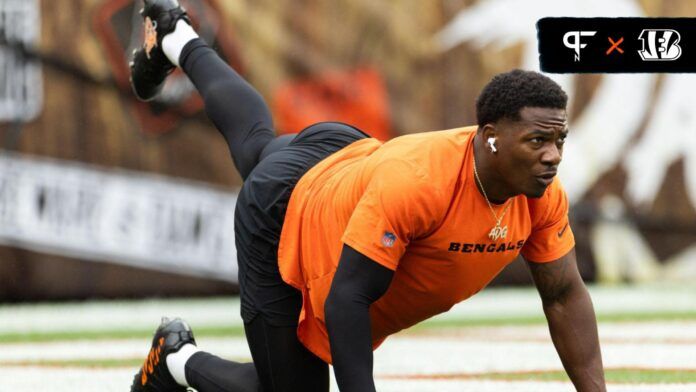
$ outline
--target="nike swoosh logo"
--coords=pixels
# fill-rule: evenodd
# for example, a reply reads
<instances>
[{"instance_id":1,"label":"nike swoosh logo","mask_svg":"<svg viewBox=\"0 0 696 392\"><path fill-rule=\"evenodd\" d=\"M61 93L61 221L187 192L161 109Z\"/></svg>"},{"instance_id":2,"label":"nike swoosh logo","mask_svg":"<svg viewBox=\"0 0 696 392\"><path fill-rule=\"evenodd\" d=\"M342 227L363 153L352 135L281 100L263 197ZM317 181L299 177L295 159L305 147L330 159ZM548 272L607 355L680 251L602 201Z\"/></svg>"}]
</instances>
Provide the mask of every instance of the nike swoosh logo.
<instances>
[{"instance_id":1,"label":"nike swoosh logo","mask_svg":"<svg viewBox=\"0 0 696 392\"><path fill-rule=\"evenodd\" d=\"M566 223L566 224L560 231L559 230L557 234L559 238L561 238L568 227L568 223Z\"/></svg>"}]
</instances>

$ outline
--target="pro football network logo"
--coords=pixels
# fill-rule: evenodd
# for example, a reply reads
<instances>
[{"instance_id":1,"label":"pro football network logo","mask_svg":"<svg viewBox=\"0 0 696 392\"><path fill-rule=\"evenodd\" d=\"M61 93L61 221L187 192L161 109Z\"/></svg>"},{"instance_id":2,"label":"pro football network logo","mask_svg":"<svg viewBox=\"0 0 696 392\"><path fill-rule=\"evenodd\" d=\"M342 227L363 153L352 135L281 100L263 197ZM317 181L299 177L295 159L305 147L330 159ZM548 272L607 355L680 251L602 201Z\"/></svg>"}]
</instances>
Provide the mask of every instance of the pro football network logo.
<instances>
[{"instance_id":1,"label":"pro football network logo","mask_svg":"<svg viewBox=\"0 0 696 392\"><path fill-rule=\"evenodd\" d=\"M393 247L394 244L396 240L396 236L393 233L389 232L385 232L382 238L382 243L385 247L389 247L389 248Z\"/></svg>"},{"instance_id":2,"label":"pro football network logo","mask_svg":"<svg viewBox=\"0 0 696 392\"><path fill-rule=\"evenodd\" d=\"M642 18L632 17L606 18L600 17L594 18L546 17L537 21L537 32L540 68L543 72L557 73L696 73L696 18Z\"/></svg>"},{"instance_id":3,"label":"pro football network logo","mask_svg":"<svg viewBox=\"0 0 696 392\"><path fill-rule=\"evenodd\" d=\"M581 49L584 49L587 45L587 43L581 43L581 37L590 37L595 35L597 31L568 31L563 37L563 42L566 47L575 51L574 61L580 61L580 57Z\"/></svg>"},{"instance_id":4,"label":"pro football network logo","mask_svg":"<svg viewBox=\"0 0 696 392\"><path fill-rule=\"evenodd\" d=\"M681 56L682 52L679 42L681 38L680 34L676 30L668 29L643 29L638 38L642 41L642 50L637 51L643 61L673 61L677 59Z\"/></svg>"}]
</instances>

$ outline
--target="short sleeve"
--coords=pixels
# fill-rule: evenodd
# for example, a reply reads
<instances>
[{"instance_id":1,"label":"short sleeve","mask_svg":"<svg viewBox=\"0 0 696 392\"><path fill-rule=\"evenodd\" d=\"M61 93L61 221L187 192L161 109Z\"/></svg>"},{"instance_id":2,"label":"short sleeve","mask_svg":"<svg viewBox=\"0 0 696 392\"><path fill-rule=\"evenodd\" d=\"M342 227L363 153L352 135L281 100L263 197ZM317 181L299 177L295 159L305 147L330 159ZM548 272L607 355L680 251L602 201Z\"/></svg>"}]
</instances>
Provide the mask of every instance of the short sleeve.
<instances>
[{"instance_id":1,"label":"short sleeve","mask_svg":"<svg viewBox=\"0 0 696 392\"><path fill-rule=\"evenodd\" d=\"M567 254L575 245L574 237L570 227L568 215L569 205L567 196L557 177L540 199L529 199L529 204L533 227L530 235L521 251L522 256L528 261L540 263L551 262Z\"/></svg>"},{"instance_id":2,"label":"short sleeve","mask_svg":"<svg viewBox=\"0 0 696 392\"><path fill-rule=\"evenodd\" d=\"M363 194L350 217L342 238L342 242L389 269L395 270L409 243L413 240L430 233L442 219L446 206L443 207L443 197L436 184L432 183L422 170L412 163L400 160L391 160L382 163L374 172Z\"/></svg>"}]
</instances>

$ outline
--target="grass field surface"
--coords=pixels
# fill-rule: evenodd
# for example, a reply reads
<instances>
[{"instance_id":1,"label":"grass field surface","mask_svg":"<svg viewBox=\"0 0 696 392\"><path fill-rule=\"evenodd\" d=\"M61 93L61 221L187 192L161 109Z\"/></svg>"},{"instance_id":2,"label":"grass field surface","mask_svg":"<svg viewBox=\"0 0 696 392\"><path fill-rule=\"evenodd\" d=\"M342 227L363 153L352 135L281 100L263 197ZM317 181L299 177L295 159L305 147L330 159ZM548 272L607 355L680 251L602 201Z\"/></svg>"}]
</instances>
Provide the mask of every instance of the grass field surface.
<instances>
[{"instance_id":1,"label":"grass field surface","mask_svg":"<svg viewBox=\"0 0 696 392\"><path fill-rule=\"evenodd\" d=\"M250 357L243 335L237 298L230 298L187 300L96 301L76 303L8 305L0 306L0 376L3 380L0 391L125 391L148 351L152 333L162 315L182 316L192 325L200 347L223 357L246 362ZM573 391L552 345L537 294L533 289L489 289L444 314L390 338L375 354L375 375L379 391L513 391ZM600 323L599 330L609 391L696 391L696 287L658 285L634 287L594 287L591 291Z\"/></svg>"}]
</instances>

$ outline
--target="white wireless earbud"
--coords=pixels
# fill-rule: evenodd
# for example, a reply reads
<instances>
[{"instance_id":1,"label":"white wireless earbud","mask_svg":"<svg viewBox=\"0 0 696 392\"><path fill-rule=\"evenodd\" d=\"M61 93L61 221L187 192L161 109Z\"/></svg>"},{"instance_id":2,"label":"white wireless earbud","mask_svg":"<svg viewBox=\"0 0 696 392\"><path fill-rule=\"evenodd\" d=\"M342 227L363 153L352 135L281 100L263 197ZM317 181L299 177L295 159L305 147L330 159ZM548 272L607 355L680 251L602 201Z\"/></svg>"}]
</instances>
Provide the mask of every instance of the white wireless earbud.
<instances>
[{"instance_id":1,"label":"white wireless earbud","mask_svg":"<svg viewBox=\"0 0 696 392\"><path fill-rule=\"evenodd\" d=\"M487 139L487 143L489 144L492 151L492 152L496 153L497 151L497 149L495 145L496 139L491 137Z\"/></svg>"}]
</instances>

